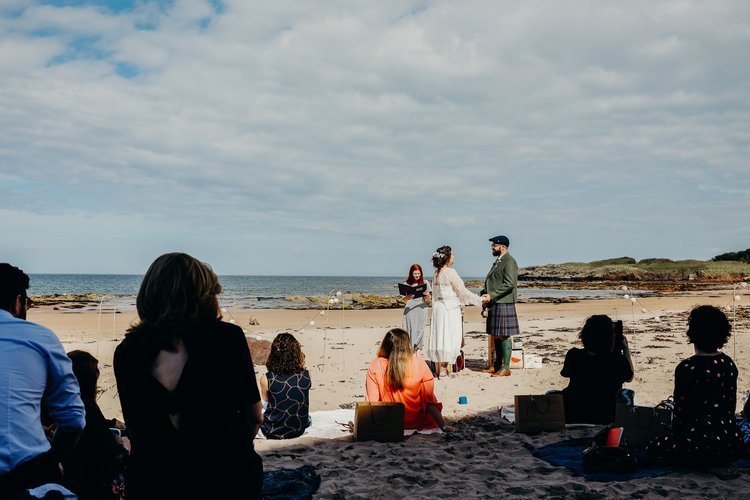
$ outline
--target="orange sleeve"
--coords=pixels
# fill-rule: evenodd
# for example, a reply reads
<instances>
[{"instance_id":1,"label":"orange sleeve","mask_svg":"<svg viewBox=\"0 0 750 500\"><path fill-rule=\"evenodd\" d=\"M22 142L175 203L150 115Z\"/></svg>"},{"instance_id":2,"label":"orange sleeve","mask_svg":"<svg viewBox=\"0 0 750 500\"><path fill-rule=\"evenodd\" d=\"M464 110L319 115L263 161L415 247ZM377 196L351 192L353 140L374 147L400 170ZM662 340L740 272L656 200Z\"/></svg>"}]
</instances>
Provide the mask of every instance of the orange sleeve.
<instances>
[{"instance_id":1,"label":"orange sleeve","mask_svg":"<svg viewBox=\"0 0 750 500\"><path fill-rule=\"evenodd\" d=\"M377 370L378 364L378 358L372 362L368 368L366 378L366 400L370 402L376 402L381 400L379 387Z\"/></svg>"}]
</instances>

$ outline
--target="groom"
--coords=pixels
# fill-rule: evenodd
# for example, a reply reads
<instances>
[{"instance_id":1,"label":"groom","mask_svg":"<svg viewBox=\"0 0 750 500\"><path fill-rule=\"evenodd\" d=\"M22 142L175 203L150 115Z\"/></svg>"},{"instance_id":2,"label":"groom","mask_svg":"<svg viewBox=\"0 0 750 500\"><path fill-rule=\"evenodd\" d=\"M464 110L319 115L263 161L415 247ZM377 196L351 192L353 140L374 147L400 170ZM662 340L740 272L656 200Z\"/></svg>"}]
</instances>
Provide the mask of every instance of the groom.
<instances>
[{"instance_id":1,"label":"groom","mask_svg":"<svg viewBox=\"0 0 750 500\"><path fill-rule=\"evenodd\" d=\"M494 365L483 371L494 377L511 376L510 365L512 350L512 343L511 336L519 334L518 320L515 307L517 296L517 285L518 267L516 261L508 252L509 240L507 236L501 235L489 239L493 255L496 259L485 280L485 286L480 294L489 296L489 301L487 305L487 333L493 337L496 356Z\"/></svg>"}]
</instances>

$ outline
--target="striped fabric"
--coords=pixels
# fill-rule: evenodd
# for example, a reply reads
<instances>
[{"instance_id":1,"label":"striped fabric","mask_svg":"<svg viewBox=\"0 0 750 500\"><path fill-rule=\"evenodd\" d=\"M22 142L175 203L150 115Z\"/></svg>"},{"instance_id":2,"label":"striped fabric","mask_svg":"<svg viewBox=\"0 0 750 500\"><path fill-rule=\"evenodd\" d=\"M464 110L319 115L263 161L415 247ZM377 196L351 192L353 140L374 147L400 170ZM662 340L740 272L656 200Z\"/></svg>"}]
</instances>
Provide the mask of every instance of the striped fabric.
<instances>
[{"instance_id":1,"label":"striped fabric","mask_svg":"<svg viewBox=\"0 0 750 500\"><path fill-rule=\"evenodd\" d=\"M507 304L503 303L493 303L488 309L487 322L486 320L487 333L494 336L511 336L520 334L515 304L511 303Z\"/></svg>"}]
</instances>

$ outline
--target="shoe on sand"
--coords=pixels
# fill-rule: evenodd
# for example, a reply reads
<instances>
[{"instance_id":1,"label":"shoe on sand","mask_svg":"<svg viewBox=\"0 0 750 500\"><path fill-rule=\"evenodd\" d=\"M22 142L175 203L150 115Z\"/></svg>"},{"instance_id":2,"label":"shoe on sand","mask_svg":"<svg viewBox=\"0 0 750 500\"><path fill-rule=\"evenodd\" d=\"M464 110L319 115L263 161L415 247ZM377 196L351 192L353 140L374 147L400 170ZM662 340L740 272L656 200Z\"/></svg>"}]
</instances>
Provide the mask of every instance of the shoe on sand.
<instances>
[{"instance_id":1,"label":"shoe on sand","mask_svg":"<svg viewBox=\"0 0 750 500\"><path fill-rule=\"evenodd\" d=\"M482 373L487 373L491 374L495 373L495 371L494 367L492 367L488 369L481 369Z\"/></svg>"},{"instance_id":2,"label":"shoe on sand","mask_svg":"<svg viewBox=\"0 0 750 500\"><path fill-rule=\"evenodd\" d=\"M492 374L491 377L502 377L509 376L511 375L511 371L506 369L507 370L501 370L497 372Z\"/></svg>"}]
</instances>

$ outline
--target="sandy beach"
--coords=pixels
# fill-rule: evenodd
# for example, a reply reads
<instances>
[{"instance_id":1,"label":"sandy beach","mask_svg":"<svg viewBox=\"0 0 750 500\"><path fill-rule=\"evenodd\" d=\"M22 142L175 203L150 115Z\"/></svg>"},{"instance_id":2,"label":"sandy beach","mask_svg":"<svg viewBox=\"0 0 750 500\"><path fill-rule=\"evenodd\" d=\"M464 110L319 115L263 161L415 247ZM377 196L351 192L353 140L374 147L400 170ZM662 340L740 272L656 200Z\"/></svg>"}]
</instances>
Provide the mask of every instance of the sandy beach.
<instances>
[{"instance_id":1,"label":"sandy beach","mask_svg":"<svg viewBox=\"0 0 750 500\"><path fill-rule=\"evenodd\" d=\"M566 351L576 344L578 330L588 315L606 314L623 320L635 362L635 380L626 386L636 391L636 404L655 404L671 394L675 364L693 352L685 337L687 314L694 305L709 304L723 307L732 301L730 289L641 298L636 305L623 298L582 300L570 303L529 303L517 305L525 355L543 361L541 368L515 369L511 377L491 378L481 372L487 356L487 341L479 308L467 307L464 324L467 370L436 382L436 393L444 405L444 416L458 428L454 434L412 436L401 444L354 443L348 438L326 440L304 437L287 441L255 441L267 469L313 464L323 479L318 495L322 498L384 498L448 496L485 497L510 495L525 498L550 497L592 498L632 496L637 498L727 496L750 487L748 474L727 482L702 473L677 472L662 477L611 483L590 482L572 475L567 469L550 465L531 456L524 443L536 446L593 434L591 428L574 428L561 432L527 436L513 433L513 427L501 419L499 407L511 404L515 394L539 394L568 384L559 374ZM329 311L324 315L315 310L229 310L223 316L246 329L250 337L271 340L282 331L294 332L302 344L313 380L311 411L322 411L353 407L353 403L364 400L365 371L387 329L401 325L401 310ZM58 309L47 306L31 309L28 319L55 330L67 350L84 349L100 359L100 405L106 416L121 416L111 364L113 351L130 323L136 320L135 311L105 312ZM734 334L725 350L739 365L738 405L745 390L750 390L748 338L750 307L738 307ZM457 404L459 396L467 396L468 405ZM256 366L257 377L265 373L264 366Z\"/></svg>"}]
</instances>

